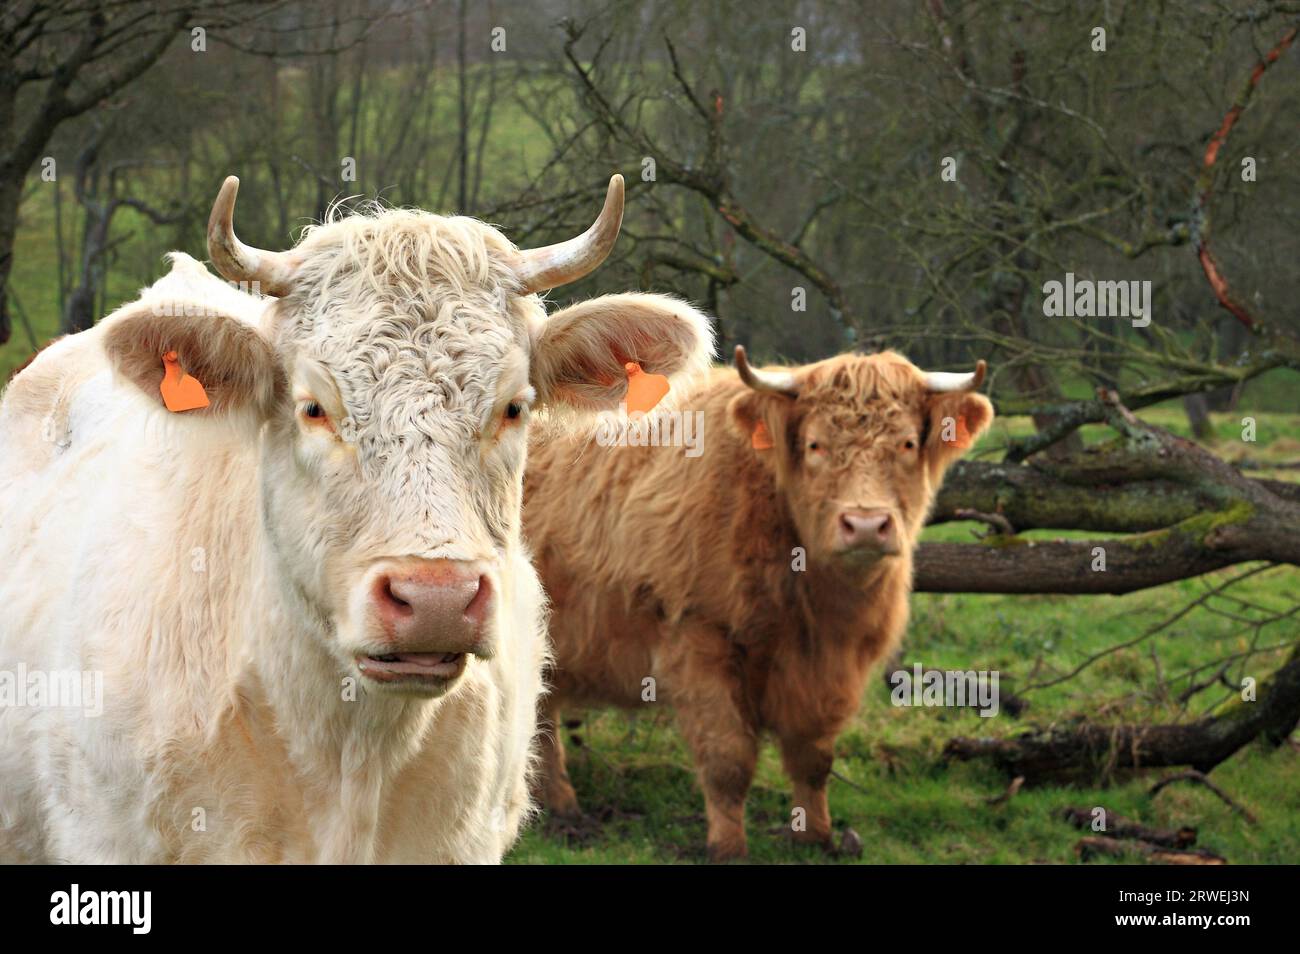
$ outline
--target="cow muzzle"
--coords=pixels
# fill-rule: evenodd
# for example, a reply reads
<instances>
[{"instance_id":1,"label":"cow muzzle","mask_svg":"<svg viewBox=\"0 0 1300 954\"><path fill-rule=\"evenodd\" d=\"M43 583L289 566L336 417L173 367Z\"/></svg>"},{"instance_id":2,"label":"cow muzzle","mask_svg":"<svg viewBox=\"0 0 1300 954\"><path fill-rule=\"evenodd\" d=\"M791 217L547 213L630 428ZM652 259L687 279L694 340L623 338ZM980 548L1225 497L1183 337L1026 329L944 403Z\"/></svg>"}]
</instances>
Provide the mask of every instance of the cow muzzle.
<instances>
[{"instance_id":1,"label":"cow muzzle","mask_svg":"<svg viewBox=\"0 0 1300 954\"><path fill-rule=\"evenodd\" d=\"M888 509L845 508L837 515L837 548L842 552L872 556L891 556L901 554L901 543L899 531L899 522L894 514Z\"/></svg>"},{"instance_id":2,"label":"cow muzzle","mask_svg":"<svg viewBox=\"0 0 1300 954\"><path fill-rule=\"evenodd\" d=\"M367 611L374 636L355 660L362 674L375 682L430 688L445 688L462 673L470 656L491 656L496 596L489 565L480 561L406 559L386 561L373 568L367 586Z\"/></svg>"}]
</instances>

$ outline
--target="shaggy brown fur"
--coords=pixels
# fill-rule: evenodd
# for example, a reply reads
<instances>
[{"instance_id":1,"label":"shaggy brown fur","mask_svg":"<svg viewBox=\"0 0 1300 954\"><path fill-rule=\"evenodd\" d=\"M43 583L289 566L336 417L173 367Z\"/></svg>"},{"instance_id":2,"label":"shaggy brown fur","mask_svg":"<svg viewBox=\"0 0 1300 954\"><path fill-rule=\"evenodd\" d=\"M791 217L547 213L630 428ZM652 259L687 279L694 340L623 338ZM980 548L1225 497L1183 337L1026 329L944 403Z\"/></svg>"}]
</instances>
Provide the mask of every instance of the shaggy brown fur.
<instances>
[{"instance_id":1,"label":"shaggy brown fur","mask_svg":"<svg viewBox=\"0 0 1300 954\"><path fill-rule=\"evenodd\" d=\"M702 457L689 458L677 447L601 447L589 436L536 433L525 481L525 528L553 606L554 687L541 716L544 801L557 814L578 812L556 727L561 709L576 705L671 706L696 762L707 806L709 851L715 859L745 854L744 805L763 731L774 734L807 824L797 839L826 844L832 836L826 794L835 738L858 707L870 668L895 648L906 625L912 549L944 471L992 421L992 406L976 393L929 394L921 372L900 355L888 352L870 356L844 355L794 370L799 397L752 391L730 370L717 370L695 392L676 395L676 407L705 413ZM845 507L887 508L899 522L901 554L880 558L838 545L838 517ZM755 450L750 436L761 419L775 442L770 450Z\"/></svg>"}]
</instances>

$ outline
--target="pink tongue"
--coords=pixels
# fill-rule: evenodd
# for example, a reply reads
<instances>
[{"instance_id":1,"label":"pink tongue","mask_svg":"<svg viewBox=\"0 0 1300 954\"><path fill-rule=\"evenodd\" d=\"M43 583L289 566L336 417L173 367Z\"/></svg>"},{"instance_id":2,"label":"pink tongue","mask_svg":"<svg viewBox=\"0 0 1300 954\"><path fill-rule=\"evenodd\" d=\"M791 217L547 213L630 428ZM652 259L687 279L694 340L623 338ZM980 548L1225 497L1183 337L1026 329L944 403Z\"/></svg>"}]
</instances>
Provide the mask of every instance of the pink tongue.
<instances>
[{"instance_id":1,"label":"pink tongue","mask_svg":"<svg viewBox=\"0 0 1300 954\"><path fill-rule=\"evenodd\" d=\"M454 653L437 654L433 653L397 653L392 655L399 661L425 667L433 667L443 663L454 662L458 654Z\"/></svg>"}]
</instances>

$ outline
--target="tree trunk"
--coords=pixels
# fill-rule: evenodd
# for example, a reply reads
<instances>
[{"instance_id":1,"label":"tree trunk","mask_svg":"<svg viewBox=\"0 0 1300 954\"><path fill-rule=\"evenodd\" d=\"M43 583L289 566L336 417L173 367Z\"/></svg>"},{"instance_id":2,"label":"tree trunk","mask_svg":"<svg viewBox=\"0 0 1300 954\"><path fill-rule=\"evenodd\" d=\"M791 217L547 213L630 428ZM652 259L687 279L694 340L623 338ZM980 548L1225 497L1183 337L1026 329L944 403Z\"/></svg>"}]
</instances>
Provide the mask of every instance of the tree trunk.
<instances>
[{"instance_id":1,"label":"tree trunk","mask_svg":"<svg viewBox=\"0 0 1300 954\"><path fill-rule=\"evenodd\" d=\"M467 0L459 0L458 7L457 73L458 79L458 202L457 213L468 214L468 165L469 131L466 42L466 30Z\"/></svg>"},{"instance_id":2,"label":"tree trunk","mask_svg":"<svg viewBox=\"0 0 1300 954\"><path fill-rule=\"evenodd\" d=\"M1079 529L1137 534L1129 537L1091 540L1027 540L1012 533L990 534L977 543L925 543L915 554L915 589L923 592L1124 593L1198 575L1238 563L1259 560L1300 565L1300 496L1292 485L1249 479L1199 445L1140 421L1118 403L1112 391L1101 397L1109 422L1121 433L1118 439L1061 459L1036 458L1028 464L962 462L953 468L934 506L932 522L959 519L967 512L988 515L987 521L1018 529Z\"/></svg>"},{"instance_id":3,"label":"tree trunk","mask_svg":"<svg viewBox=\"0 0 1300 954\"><path fill-rule=\"evenodd\" d=\"M4 170L0 170L0 345L7 343L12 335L12 325L8 302L8 286L13 264L13 251L16 234L23 176Z\"/></svg>"}]
</instances>

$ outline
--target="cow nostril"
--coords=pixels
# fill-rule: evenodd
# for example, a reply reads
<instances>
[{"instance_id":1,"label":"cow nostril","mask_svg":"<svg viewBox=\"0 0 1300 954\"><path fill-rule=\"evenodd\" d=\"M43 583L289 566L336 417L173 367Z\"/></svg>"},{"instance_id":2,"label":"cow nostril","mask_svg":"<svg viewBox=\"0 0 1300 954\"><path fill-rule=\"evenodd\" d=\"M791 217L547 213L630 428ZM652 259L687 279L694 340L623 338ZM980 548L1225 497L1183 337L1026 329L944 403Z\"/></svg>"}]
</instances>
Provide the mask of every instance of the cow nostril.
<instances>
[{"instance_id":1,"label":"cow nostril","mask_svg":"<svg viewBox=\"0 0 1300 954\"><path fill-rule=\"evenodd\" d=\"M375 589L376 598L390 607L403 613L408 614L413 612L411 605L408 601L397 595L393 588L393 579L388 576L383 576L377 582Z\"/></svg>"},{"instance_id":2,"label":"cow nostril","mask_svg":"<svg viewBox=\"0 0 1300 954\"><path fill-rule=\"evenodd\" d=\"M840 513L838 520L839 531L844 544L849 547L868 545L887 547L891 546L895 537L895 525L892 515L882 510L865 510L851 509Z\"/></svg>"},{"instance_id":3,"label":"cow nostril","mask_svg":"<svg viewBox=\"0 0 1300 954\"><path fill-rule=\"evenodd\" d=\"M478 580L478 584L474 594L464 611L466 618L476 625L480 625L484 622L488 612L492 594L491 583L486 575L481 575Z\"/></svg>"}]
</instances>

